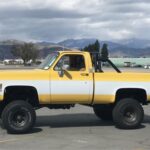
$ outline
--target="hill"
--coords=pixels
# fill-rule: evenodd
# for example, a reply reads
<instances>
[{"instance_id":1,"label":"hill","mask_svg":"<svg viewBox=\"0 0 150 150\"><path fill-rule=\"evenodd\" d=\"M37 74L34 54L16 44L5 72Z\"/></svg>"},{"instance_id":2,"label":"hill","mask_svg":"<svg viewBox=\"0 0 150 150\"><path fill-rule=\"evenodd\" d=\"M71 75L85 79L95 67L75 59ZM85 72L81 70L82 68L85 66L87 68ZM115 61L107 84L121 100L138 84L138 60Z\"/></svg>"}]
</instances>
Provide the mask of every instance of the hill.
<instances>
[{"instance_id":1,"label":"hill","mask_svg":"<svg viewBox=\"0 0 150 150\"><path fill-rule=\"evenodd\" d=\"M129 39L127 40L123 40L115 42L107 41L103 41L99 40L101 46L105 43L109 44L108 45L109 50L111 58L112 57L150 57L150 42L149 40L137 39ZM95 39L76 39L78 40L73 39L69 39L58 43L59 45L63 45L70 48L76 48L80 49L85 47L86 46L95 42L97 40Z\"/></svg>"},{"instance_id":2,"label":"hill","mask_svg":"<svg viewBox=\"0 0 150 150\"><path fill-rule=\"evenodd\" d=\"M137 39L129 39L127 40L122 40L114 42L110 41L103 41L99 40L101 47L105 42L106 44L107 42L110 55L110 57L150 57L150 42L149 40ZM94 43L97 40L93 38L94 39L68 39L57 43L49 42L39 42L35 43L38 48L39 50L40 48L40 57L44 58L46 56L52 51L56 51L61 50L68 48L73 49L81 49L90 44ZM11 54L11 50L13 47L13 45L24 43L23 41L12 40L8 40L6 41L1 41L0 44L0 60L5 59L10 59L15 57Z\"/></svg>"}]
</instances>

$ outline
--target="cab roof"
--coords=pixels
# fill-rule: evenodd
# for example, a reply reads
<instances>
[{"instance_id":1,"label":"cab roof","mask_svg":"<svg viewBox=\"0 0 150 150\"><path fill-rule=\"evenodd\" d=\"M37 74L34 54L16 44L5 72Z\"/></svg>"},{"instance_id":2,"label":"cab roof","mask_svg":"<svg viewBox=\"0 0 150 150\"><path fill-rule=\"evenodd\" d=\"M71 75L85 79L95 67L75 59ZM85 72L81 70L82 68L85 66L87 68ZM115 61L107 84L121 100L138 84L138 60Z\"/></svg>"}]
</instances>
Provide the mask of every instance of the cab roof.
<instances>
[{"instance_id":1,"label":"cab roof","mask_svg":"<svg viewBox=\"0 0 150 150\"><path fill-rule=\"evenodd\" d=\"M57 51L60 53L86 53L84 51L76 50L66 50L62 51Z\"/></svg>"}]
</instances>

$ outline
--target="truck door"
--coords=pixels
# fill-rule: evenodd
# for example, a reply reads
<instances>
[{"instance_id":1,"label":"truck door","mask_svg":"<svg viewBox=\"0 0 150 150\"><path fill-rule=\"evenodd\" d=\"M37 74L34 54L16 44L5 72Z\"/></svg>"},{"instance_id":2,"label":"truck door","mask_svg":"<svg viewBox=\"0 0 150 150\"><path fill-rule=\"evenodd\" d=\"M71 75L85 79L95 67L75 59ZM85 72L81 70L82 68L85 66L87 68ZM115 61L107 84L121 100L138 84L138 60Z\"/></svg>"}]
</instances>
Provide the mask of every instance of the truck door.
<instances>
[{"instance_id":1,"label":"truck door","mask_svg":"<svg viewBox=\"0 0 150 150\"><path fill-rule=\"evenodd\" d=\"M50 82L51 92L51 103L56 104L63 104L84 103L89 103L90 104L92 100L93 88L93 77L92 73L89 72L88 60L85 59L84 55L80 54L65 54L61 56L61 57L52 69L51 72Z\"/></svg>"}]
</instances>

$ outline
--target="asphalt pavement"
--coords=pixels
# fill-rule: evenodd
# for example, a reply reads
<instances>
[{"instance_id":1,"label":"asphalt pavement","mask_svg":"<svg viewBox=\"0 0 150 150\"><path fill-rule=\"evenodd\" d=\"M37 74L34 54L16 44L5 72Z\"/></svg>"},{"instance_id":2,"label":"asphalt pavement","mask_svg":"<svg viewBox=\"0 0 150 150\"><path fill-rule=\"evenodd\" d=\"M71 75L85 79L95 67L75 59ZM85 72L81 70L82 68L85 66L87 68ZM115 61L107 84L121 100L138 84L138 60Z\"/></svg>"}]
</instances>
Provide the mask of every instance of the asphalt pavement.
<instances>
[{"instance_id":1,"label":"asphalt pavement","mask_svg":"<svg viewBox=\"0 0 150 150\"><path fill-rule=\"evenodd\" d=\"M114 126L113 122L105 122L96 117L93 112L92 108L84 106L79 105L69 110L50 110L47 108L43 108L37 111L37 119L36 124L34 128L31 132L27 134L15 135L8 134L4 129L0 128L0 150L57 150L61 149L62 150L85 150L83 149L90 150L150 150L150 106L144 106L145 113L145 117L142 124L139 129L129 130L123 130L119 129Z\"/></svg>"}]
</instances>

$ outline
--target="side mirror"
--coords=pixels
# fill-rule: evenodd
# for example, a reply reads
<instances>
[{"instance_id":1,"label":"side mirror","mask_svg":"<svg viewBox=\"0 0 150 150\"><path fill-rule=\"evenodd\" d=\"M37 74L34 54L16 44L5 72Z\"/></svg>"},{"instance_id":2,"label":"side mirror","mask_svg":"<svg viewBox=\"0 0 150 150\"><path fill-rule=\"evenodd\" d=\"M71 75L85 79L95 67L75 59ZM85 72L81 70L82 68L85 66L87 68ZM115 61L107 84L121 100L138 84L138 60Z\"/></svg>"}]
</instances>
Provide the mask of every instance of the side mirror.
<instances>
[{"instance_id":1,"label":"side mirror","mask_svg":"<svg viewBox=\"0 0 150 150\"><path fill-rule=\"evenodd\" d=\"M62 66L58 72L59 76L62 77L64 76L65 70L63 68Z\"/></svg>"},{"instance_id":2,"label":"side mirror","mask_svg":"<svg viewBox=\"0 0 150 150\"><path fill-rule=\"evenodd\" d=\"M69 69L69 65L68 64L64 64L63 60L62 62L61 60L57 65L57 69L59 76L59 77L63 77L65 73L65 71Z\"/></svg>"}]
</instances>

